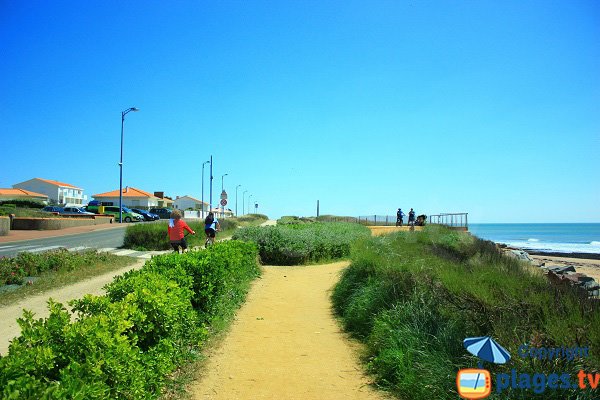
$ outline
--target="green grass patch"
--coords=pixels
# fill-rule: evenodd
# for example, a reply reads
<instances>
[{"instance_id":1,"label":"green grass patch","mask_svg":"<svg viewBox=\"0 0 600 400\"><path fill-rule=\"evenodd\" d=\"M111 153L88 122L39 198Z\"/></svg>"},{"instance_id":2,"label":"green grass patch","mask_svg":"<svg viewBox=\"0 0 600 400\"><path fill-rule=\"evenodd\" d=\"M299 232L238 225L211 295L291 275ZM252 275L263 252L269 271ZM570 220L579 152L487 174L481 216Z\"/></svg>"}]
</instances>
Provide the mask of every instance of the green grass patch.
<instances>
[{"instance_id":1,"label":"green grass patch","mask_svg":"<svg viewBox=\"0 0 600 400\"><path fill-rule=\"evenodd\" d=\"M28 297L44 293L53 290L126 267L136 262L136 258L119 256L106 253L95 253L95 251L88 251L80 253L63 254L63 252L47 252L53 254L43 254L22 253L19 257L12 258L12 264L22 261L33 262L40 259L40 265L48 265L60 259L69 259L65 264L57 264L35 275L35 280L30 284L23 278L19 280L19 287L0 292L0 306L9 305ZM5 258L0 260L0 269L9 259ZM28 256L33 254L35 257Z\"/></svg>"},{"instance_id":2,"label":"green grass patch","mask_svg":"<svg viewBox=\"0 0 600 400\"><path fill-rule=\"evenodd\" d=\"M575 382L578 370L598 371L600 364L600 310L597 303L580 298L571 288L560 289L552 287L539 270L502 255L491 242L483 241L466 234L432 226L421 232L402 232L386 236L361 239L352 247L351 266L346 269L332 296L335 310L347 330L367 344L369 367L381 384L401 398L422 399L446 399L457 398L455 379L458 369L476 367L478 360L463 349L462 342L465 337L491 336L510 352L512 359L507 365L483 364L494 376L498 373L510 373L513 368L522 373L569 373ZM562 360L542 361L519 357L517 348L526 343L536 347L589 346L591 357L570 361ZM554 390L546 389L544 399L590 399L597 395L590 391ZM500 394L494 392L490 398L530 398L531 391L507 389Z\"/></svg>"},{"instance_id":3,"label":"green grass patch","mask_svg":"<svg viewBox=\"0 0 600 400\"><path fill-rule=\"evenodd\" d=\"M244 298L250 282L261 273L257 263L257 250L253 244L233 241L217 243L208 250L154 257L140 270L131 271L117 278L106 287L106 296L87 296L71 302L75 316L59 303L49 302L50 316L44 319L35 319L32 313L26 311L19 321L23 334L11 343L8 354L0 359L0 397L5 398L41 398L122 399L157 398L174 378L181 366L196 358L213 324L228 315L232 315Z\"/></svg>"},{"instance_id":4,"label":"green grass patch","mask_svg":"<svg viewBox=\"0 0 600 400\"><path fill-rule=\"evenodd\" d=\"M0 205L0 216L7 216L11 214L15 215L15 217L20 217L43 218L60 218L60 216L47 212L41 211L35 208L21 207L7 204L5 205Z\"/></svg>"},{"instance_id":5,"label":"green grass patch","mask_svg":"<svg viewBox=\"0 0 600 400\"><path fill-rule=\"evenodd\" d=\"M253 227L241 229L234 233L233 238L235 239L254 242L258 245L259 253L263 263L275 265L298 265L313 262L325 261L342 258L349 256L351 243L358 238L370 236L370 231L361 225L348 223L316 223L288 224L264 227Z\"/></svg>"}]
</instances>

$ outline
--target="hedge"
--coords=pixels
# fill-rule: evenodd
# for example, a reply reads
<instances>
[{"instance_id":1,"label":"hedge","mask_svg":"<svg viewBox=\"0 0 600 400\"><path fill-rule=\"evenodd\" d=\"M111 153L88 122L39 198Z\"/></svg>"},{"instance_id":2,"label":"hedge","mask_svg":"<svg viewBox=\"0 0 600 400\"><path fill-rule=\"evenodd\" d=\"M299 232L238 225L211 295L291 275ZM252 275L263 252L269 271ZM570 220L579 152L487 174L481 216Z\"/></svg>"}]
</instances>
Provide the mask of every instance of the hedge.
<instances>
[{"instance_id":1,"label":"hedge","mask_svg":"<svg viewBox=\"0 0 600 400\"><path fill-rule=\"evenodd\" d=\"M359 224L345 223L307 223L305 224L288 224L275 226L243 228L235 232L232 238L257 243L259 250L259 254L263 263L278 265L296 265L311 262L323 261L342 258L350 255L350 248L353 241L359 238L371 236L369 229Z\"/></svg>"},{"instance_id":2,"label":"hedge","mask_svg":"<svg viewBox=\"0 0 600 400\"><path fill-rule=\"evenodd\" d=\"M234 241L216 244L207 250L182 254L169 254L153 258L140 270L127 273L117 278L106 287L107 293L103 296L87 295L81 299L70 302L76 315L66 310L62 304L49 301L50 317L35 320L33 313L26 311L18 321L23 333L11 343L8 354L0 359L0 393L2 398L59 399L137 399L158 397L168 378L180 365L193 356L201 347L213 320L233 311L242 301L250 281L259 275L256 247L251 244Z\"/></svg>"}]
</instances>

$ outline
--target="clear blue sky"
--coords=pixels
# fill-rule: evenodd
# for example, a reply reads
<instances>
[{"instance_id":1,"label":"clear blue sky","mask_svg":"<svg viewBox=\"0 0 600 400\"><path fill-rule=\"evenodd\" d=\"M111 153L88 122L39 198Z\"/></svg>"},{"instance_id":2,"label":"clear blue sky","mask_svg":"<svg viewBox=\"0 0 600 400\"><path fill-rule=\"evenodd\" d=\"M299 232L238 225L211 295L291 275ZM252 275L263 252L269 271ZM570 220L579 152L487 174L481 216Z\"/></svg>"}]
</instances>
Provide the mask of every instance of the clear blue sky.
<instances>
[{"instance_id":1,"label":"clear blue sky","mask_svg":"<svg viewBox=\"0 0 600 400\"><path fill-rule=\"evenodd\" d=\"M225 186L235 209L235 186L240 183L239 208L243 189L259 202L259 211L273 217L284 215L315 215L317 199L322 214L350 215L393 214L398 207L413 208L419 213L468 212L472 222L600 222L600 2L594 1L226 1L90 1L0 1L0 188L36 177L59 180L82 187L88 195L119 189L120 112L134 105L142 110L125 117L124 184L148 191L164 191L171 196L201 196L201 163L214 155L214 190L220 193L221 175L226 173Z\"/></svg>"}]
</instances>

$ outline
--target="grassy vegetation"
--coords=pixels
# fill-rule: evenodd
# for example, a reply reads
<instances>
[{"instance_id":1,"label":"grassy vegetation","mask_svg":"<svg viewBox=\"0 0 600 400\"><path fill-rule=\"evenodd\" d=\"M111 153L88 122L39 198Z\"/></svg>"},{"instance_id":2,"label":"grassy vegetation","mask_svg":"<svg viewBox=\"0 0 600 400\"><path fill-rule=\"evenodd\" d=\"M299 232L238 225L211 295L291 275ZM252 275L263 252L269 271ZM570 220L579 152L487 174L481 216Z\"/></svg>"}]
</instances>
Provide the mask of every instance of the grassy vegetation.
<instances>
[{"instance_id":1,"label":"grassy vegetation","mask_svg":"<svg viewBox=\"0 0 600 400\"><path fill-rule=\"evenodd\" d=\"M12 290L0 292L0 306L12 304L26 297L39 294L87 279L123 268L136 262L136 258L117 256L107 253L97 253L93 251L87 251L79 253L71 253L63 250L40 253L21 253L16 257L10 257L0 258L0 282L8 283L6 277L10 277L10 284L20 284L21 286ZM36 278L30 286L25 280L25 276L35 276Z\"/></svg>"},{"instance_id":2,"label":"grassy vegetation","mask_svg":"<svg viewBox=\"0 0 600 400\"><path fill-rule=\"evenodd\" d=\"M17 217L22 217L45 218L60 218L60 216L47 212L40 211L39 209L30 208L26 207L14 207L10 205L0 205L0 216L7 216L11 214L15 215Z\"/></svg>"},{"instance_id":3,"label":"grassy vegetation","mask_svg":"<svg viewBox=\"0 0 600 400\"><path fill-rule=\"evenodd\" d=\"M233 241L215 244L209 250L159 256L147 262L143 269L124 274L106 287L107 294L103 296L88 296L70 303L76 313L75 317L60 304L50 302L50 317L37 320L27 311L19 321L23 333L10 344L8 356L0 357L0 394L1 398L96 399L116 399L157 398L177 373L180 367L196 357L213 324L231 315L244 298L250 281L259 275L256 247L252 244Z\"/></svg>"},{"instance_id":4,"label":"grassy vegetation","mask_svg":"<svg viewBox=\"0 0 600 400\"><path fill-rule=\"evenodd\" d=\"M491 336L510 352L512 359L507 365L484 364L494 377L497 373L510 373L513 368L522 373L569 373L575 381L578 370L598 371L600 364L600 309L590 301L580 299L572 289L554 289L539 272L499 253L494 244L477 239L469 235L436 227L429 227L422 232L398 233L387 236L362 239L352 249L352 264L344 273L332 296L335 309L346 329L367 344L369 367L381 384L402 398L419 399L457 399L455 380L458 369L476 367L478 360L463 349L462 340L467 337ZM525 343L535 347L590 346L590 357L569 361L562 359L550 361L518 357L518 347ZM544 399L590 399L597 395L590 392L567 390L545 390ZM500 394L493 393L490 398L532 398L532 391L507 389Z\"/></svg>"},{"instance_id":5,"label":"grassy vegetation","mask_svg":"<svg viewBox=\"0 0 600 400\"><path fill-rule=\"evenodd\" d=\"M358 238L370 236L370 230L358 224L342 223L304 223L302 224L287 224L274 226L245 228L235 232L233 238L238 240L251 241L257 244L262 263L275 265L297 265L312 262L325 261L349 256L351 243Z\"/></svg>"},{"instance_id":6,"label":"grassy vegetation","mask_svg":"<svg viewBox=\"0 0 600 400\"><path fill-rule=\"evenodd\" d=\"M167 221L154 223L145 223L132 225L128 226L125 235L123 247L142 251L149 250L167 250L171 249L167 231ZM238 218L218 219L222 230L217 235L217 239L228 238L235 230L240 227L257 225L267 220L267 217L261 214L251 214ZM190 248L203 246L205 241L204 224L202 221L192 222L187 221L190 228L196 232L196 235L187 234L186 241Z\"/></svg>"}]
</instances>

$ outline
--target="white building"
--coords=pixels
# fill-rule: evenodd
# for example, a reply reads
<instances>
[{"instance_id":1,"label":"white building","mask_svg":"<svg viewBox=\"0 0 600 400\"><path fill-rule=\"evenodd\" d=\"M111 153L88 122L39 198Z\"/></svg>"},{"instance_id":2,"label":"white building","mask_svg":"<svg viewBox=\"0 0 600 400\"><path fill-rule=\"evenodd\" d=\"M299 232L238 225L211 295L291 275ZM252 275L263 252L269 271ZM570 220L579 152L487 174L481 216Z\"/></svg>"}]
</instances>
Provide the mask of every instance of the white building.
<instances>
[{"instance_id":1,"label":"white building","mask_svg":"<svg viewBox=\"0 0 600 400\"><path fill-rule=\"evenodd\" d=\"M83 189L77 187L73 185L57 181L39 178L33 178L33 179L13 185L13 188L18 189L23 189L48 196L48 200L64 206L80 206L87 202L87 197L83 193Z\"/></svg>"},{"instance_id":2,"label":"white building","mask_svg":"<svg viewBox=\"0 0 600 400\"><path fill-rule=\"evenodd\" d=\"M155 207L159 207L159 198L149 193L142 190L127 186L128 187L123 188L122 199L123 206L134 208L142 208L147 209ZM93 195L93 198L103 203L113 203L113 205L118 206L119 204L119 189L114 190L114 191Z\"/></svg>"},{"instance_id":3,"label":"white building","mask_svg":"<svg viewBox=\"0 0 600 400\"><path fill-rule=\"evenodd\" d=\"M187 210L191 209L206 212L208 211L208 203L204 202L204 203L200 200L194 198L190 196L186 195L179 197L178 195L174 201L174 208L181 210Z\"/></svg>"}]
</instances>

